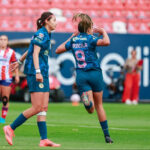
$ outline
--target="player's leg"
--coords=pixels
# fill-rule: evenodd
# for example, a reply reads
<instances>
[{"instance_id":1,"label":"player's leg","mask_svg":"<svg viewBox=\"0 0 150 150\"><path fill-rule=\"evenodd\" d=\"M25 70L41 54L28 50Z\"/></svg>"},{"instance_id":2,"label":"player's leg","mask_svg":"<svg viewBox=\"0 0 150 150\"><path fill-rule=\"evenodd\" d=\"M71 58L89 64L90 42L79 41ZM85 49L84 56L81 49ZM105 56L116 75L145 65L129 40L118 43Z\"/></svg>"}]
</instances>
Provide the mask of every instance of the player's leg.
<instances>
[{"instance_id":1,"label":"player's leg","mask_svg":"<svg viewBox=\"0 0 150 150\"><path fill-rule=\"evenodd\" d=\"M28 119L34 115L40 112L42 109L43 96L44 96L43 92L35 92L31 93L31 98L32 106L30 108L26 110L17 117L16 120L12 121L14 122L7 126L4 126L3 131L4 129L5 137L6 139L9 144L11 145L13 144L12 140L14 135L14 130L21 125Z\"/></svg>"},{"instance_id":2,"label":"player's leg","mask_svg":"<svg viewBox=\"0 0 150 150\"><path fill-rule=\"evenodd\" d=\"M131 100L132 88L132 74L128 73L127 72L125 79L124 85L124 89L122 98L122 102L127 104L131 104Z\"/></svg>"},{"instance_id":3,"label":"player's leg","mask_svg":"<svg viewBox=\"0 0 150 150\"><path fill-rule=\"evenodd\" d=\"M77 86L81 97L83 103L85 107L88 112L88 113L92 113L94 112L94 108L93 95L91 88L88 82L89 79L88 72L87 72L80 70L75 71L77 72L76 81Z\"/></svg>"},{"instance_id":4,"label":"player's leg","mask_svg":"<svg viewBox=\"0 0 150 150\"><path fill-rule=\"evenodd\" d=\"M106 117L105 111L103 107L102 98L103 93L102 91L100 92L93 92L95 107L99 121L104 134L106 143L113 143L113 142L110 137L108 126L107 120Z\"/></svg>"},{"instance_id":5,"label":"player's leg","mask_svg":"<svg viewBox=\"0 0 150 150\"><path fill-rule=\"evenodd\" d=\"M95 108L94 105L93 97L93 93L91 89L90 91L83 92L81 96L82 101L85 107L88 112L89 113L93 113Z\"/></svg>"},{"instance_id":6,"label":"player's leg","mask_svg":"<svg viewBox=\"0 0 150 150\"><path fill-rule=\"evenodd\" d=\"M100 70L94 70L90 71L89 75L92 80L89 80L90 84L92 88L94 101L95 107L97 113L98 119L102 128L105 138L106 143L113 143L113 141L111 139L109 134L107 121L105 112L103 106L102 99L103 93L103 89L104 85L103 80L102 71Z\"/></svg>"},{"instance_id":7,"label":"player's leg","mask_svg":"<svg viewBox=\"0 0 150 150\"><path fill-rule=\"evenodd\" d=\"M40 142L39 146L42 147L50 146L51 147L59 147L60 145L61 144L57 144L47 139L47 132L46 117L48 108L49 96L49 92L44 92L43 102L42 104L42 108L41 112L37 114L37 123L41 139Z\"/></svg>"},{"instance_id":8,"label":"player's leg","mask_svg":"<svg viewBox=\"0 0 150 150\"><path fill-rule=\"evenodd\" d=\"M8 84L8 86L1 86L1 93L2 107L1 114L0 123L5 123L5 119L7 115L9 104L9 98L11 90L11 88Z\"/></svg>"}]
</instances>

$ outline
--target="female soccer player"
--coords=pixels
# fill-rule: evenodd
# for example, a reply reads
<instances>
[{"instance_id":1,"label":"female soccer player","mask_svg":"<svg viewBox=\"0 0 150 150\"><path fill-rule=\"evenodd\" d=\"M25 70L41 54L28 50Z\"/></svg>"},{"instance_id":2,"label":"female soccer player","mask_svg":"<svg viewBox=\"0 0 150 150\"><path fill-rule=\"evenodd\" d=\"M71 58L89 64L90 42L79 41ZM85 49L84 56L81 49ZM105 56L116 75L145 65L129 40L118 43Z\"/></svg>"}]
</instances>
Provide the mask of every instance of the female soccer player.
<instances>
[{"instance_id":1,"label":"female soccer player","mask_svg":"<svg viewBox=\"0 0 150 150\"><path fill-rule=\"evenodd\" d=\"M106 143L113 143L113 141L111 140L109 132L105 113L102 102L103 88L103 84L102 71L100 68L98 59L96 53L96 49L95 51L96 46L106 46L110 44L110 41L108 36L104 29L99 28L95 28L94 31L99 33L99 35L103 35L103 39L101 39L92 35L93 33L92 28L93 24L91 21L87 20L83 20L78 24L78 28L79 34L77 35L76 33L72 35L69 39L62 44L56 49L56 53L59 54L67 51L68 50L72 50L72 52L76 61L76 74L77 72L76 81L77 85L83 102L86 109L89 113L93 113L95 108L96 109L99 121L104 133Z\"/></svg>"},{"instance_id":2,"label":"female soccer player","mask_svg":"<svg viewBox=\"0 0 150 150\"><path fill-rule=\"evenodd\" d=\"M3 105L2 108L2 113L0 119L0 123L5 123L5 119L7 115L9 104L9 98L11 90L12 76L12 72L9 71L10 64L16 61L16 58L14 50L8 47L8 37L5 35L1 35L0 38L0 94ZM16 69L15 72L15 82L18 83L19 83L19 76L18 69Z\"/></svg>"},{"instance_id":3,"label":"female soccer player","mask_svg":"<svg viewBox=\"0 0 150 150\"><path fill-rule=\"evenodd\" d=\"M12 140L14 135L14 130L21 125L28 119L34 115L38 114L37 121L37 122L41 138L39 146L44 147L49 146L54 147L58 147L61 145L59 144L53 143L53 142L47 139L46 113L48 108L49 96L49 91L48 70L48 57L50 49L51 31L55 29L57 24L55 16L50 12L44 12L41 16L37 21L37 26L38 30L34 35L31 41L26 59L25 67L25 71L24 72L27 76L27 81L30 93L31 93L31 98L32 106L19 115L18 118L9 125L4 127L5 138L10 145L14 144Z\"/></svg>"}]
</instances>

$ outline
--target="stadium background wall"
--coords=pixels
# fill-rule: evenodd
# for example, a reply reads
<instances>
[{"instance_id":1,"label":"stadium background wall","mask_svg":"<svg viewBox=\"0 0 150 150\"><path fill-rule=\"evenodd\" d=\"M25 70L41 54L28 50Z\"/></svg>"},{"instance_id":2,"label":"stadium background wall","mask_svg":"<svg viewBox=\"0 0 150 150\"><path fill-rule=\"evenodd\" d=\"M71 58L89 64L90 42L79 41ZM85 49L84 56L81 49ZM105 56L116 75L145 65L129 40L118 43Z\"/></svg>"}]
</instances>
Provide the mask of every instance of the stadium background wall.
<instances>
[{"instance_id":1,"label":"stadium background wall","mask_svg":"<svg viewBox=\"0 0 150 150\"><path fill-rule=\"evenodd\" d=\"M150 35L134 34L109 34L111 42L111 45L107 47L99 47L97 48L98 56L100 60L101 67L103 71L104 80L106 85L110 83L112 81L111 80L108 74L108 70L112 69L114 73L114 77L116 78L119 76L120 72L120 65L123 65L126 58L130 56L130 52L133 48L137 50L138 57L139 59L143 59L144 63L143 64L143 69L141 72L140 100L150 100L150 46ZM58 45L65 40L72 34L68 33L52 33L52 38L55 42L56 43L52 45L52 52L50 53L50 72L56 74L61 83L61 87L64 91L67 98L69 98L72 93L72 85L74 81L73 69L74 67L74 60L71 53L69 52L57 56L55 53L55 50ZM4 34L8 35L10 41L12 40L29 38L30 40L33 34L34 33L28 32L0 32L0 35ZM25 47L19 46L21 47L14 47L15 51L20 54L22 54L26 49L27 51L27 46ZM105 87L104 92L104 98L108 99L108 94L109 94L107 89L105 85Z\"/></svg>"}]
</instances>

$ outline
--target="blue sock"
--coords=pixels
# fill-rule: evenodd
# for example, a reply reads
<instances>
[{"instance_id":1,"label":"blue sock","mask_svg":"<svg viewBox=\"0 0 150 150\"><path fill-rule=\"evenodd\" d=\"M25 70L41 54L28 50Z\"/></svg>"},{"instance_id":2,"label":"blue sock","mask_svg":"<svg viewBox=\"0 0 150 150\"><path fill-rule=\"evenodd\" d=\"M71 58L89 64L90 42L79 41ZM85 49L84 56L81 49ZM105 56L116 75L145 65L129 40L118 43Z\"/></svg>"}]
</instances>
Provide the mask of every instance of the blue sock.
<instances>
[{"instance_id":1,"label":"blue sock","mask_svg":"<svg viewBox=\"0 0 150 150\"><path fill-rule=\"evenodd\" d=\"M109 134L107 121L106 119L105 121L101 122L100 123L101 126L104 134L104 136L111 136Z\"/></svg>"},{"instance_id":2,"label":"blue sock","mask_svg":"<svg viewBox=\"0 0 150 150\"><path fill-rule=\"evenodd\" d=\"M25 117L22 112L11 125L10 123L11 128L14 130L19 126L24 123L27 119L26 117L25 119Z\"/></svg>"},{"instance_id":3,"label":"blue sock","mask_svg":"<svg viewBox=\"0 0 150 150\"><path fill-rule=\"evenodd\" d=\"M41 122L37 122L39 130L40 136L41 136L41 140L46 139L47 139L47 129L46 122L44 121L39 121Z\"/></svg>"}]
</instances>

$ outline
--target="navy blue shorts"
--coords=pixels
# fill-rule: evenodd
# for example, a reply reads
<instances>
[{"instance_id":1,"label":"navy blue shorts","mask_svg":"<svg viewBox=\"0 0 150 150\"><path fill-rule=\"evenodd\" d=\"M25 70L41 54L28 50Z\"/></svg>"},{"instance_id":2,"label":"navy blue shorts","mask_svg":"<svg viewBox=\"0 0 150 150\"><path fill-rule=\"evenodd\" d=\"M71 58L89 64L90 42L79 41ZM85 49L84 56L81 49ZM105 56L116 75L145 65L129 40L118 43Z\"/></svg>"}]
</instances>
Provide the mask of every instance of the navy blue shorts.
<instances>
[{"instance_id":1,"label":"navy blue shorts","mask_svg":"<svg viewBox=\"0 0 150 150\"><path fill-rule=\"evenodd\" d=\"M0 80L0 85L5 86L10 86L12 82L12 79L7 79L9 80Z\"/></svg>"},{"instance_id":2,"label":"navy blue shorts","mask_svg":"<svg viewBox=\"0 0 150 150\"><path fill-rule=\"evenodd\" d=\"M50 91L49 84L49 78L48 77L44 77L43 75L43 83L39 82L36 81L36 76L34 75L27 75L27 82L29 90L29 92L49 92Z\"/></svg>"},{"instance_id":3,"label":"navy blue shorts","mask_svg":"<svg viewBox=\"0 0 150 150\"><path fill-rule=\"evenodd\" d=\"M76 78L76 82L78 89L80 93L81 96L83 94L81 93L91 90L94 92L101 92L103 89L104 85L102 73L102 70L90 70L84 71L80 69L77 69L76 72L77 73Z\"/></svg>"}]
</instances>

